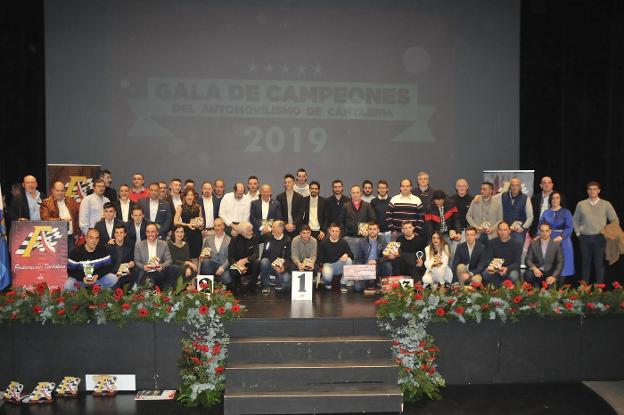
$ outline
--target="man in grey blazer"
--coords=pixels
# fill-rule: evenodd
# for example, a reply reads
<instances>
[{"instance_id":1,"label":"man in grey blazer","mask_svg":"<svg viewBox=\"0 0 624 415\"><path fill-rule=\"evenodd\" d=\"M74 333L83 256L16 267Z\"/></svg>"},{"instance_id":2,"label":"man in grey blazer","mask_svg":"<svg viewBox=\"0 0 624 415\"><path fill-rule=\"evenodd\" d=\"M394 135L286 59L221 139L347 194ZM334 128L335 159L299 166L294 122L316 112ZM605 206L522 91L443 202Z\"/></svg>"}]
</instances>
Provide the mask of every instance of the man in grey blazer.
<instances>
[{"instance_id":1,"label":"man in grey blazer","mask_svg":"<svg viewBox=\"0 0 624 415\"><path fill-rule=\"evenodd\" d=\"M146 226L146 239L136 243L134 257L135 264L139 270L139 280L142 284L145 281L150 281L155 285L165 290L175 286L175 276L170 266L172 262L171 256L167 242L158 239L158 228L155 224L151 223ZM150 263L150 259L155 257L158 258L158 263L154 262Z\"/></svg>"},{"instance_id":2,"label":"man in grey blazer","mask_svg":"<svg viewBox=\"0 0 624 415\"><path fill-rule=\"evenodd\" d=\"M158 238L164 240L172 226L173 216L169 203L159 199L159 187L158 183L154 182L149 185L149 197L139 200L138 204L143 210L146 219L149 222L155 223L158 227Z\"/></svg>"},{"instance_id":3,"label":"man in grey blazer","mask_svg":"<svg viewBox=\"0 0 624 415\"><path fill-rule=\"evenodd\" d=\"M213 275L220 278L221 283L226 285L231 284L231 278L229 273L228 248L231 238L225 232L225 225L223 220L218 216L214 221L214 234L206 236L203 241L202 249L209 248L211 252L210 257L204 257L200 255L199 259L200 263L200 273L204 275Z\"/></svg>"},{"instance_id":4,"label":"man in grey blazer","mask_svg":"<svg viewBox=\"0 0 624 415\"><path fill-rule=\"evenodd\" d=\"M551 240L551 229L549 223L543 223L539 225L539 238L532 241L529 247L525 261L528 269L525 273L525 281L535 285L539 285L549 277L554 277L559 285L564 283L564 279L560 276L563 266L563 255L560 243Z\"/></svg>"}]
</instances>

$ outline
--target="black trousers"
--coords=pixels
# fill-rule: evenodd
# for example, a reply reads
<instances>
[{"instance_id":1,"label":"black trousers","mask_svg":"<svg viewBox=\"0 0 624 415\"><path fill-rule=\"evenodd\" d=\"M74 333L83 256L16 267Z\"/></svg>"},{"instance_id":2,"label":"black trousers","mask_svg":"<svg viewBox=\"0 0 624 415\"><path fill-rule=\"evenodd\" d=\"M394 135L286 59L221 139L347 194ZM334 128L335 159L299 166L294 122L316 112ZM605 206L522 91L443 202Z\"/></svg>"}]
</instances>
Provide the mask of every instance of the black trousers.
<instances>
[{"instance_id":1,"label":"black trousers","mask_svg":"<svg viewBox=\"0 0 624 415\"><path fill-rule=\"evenodd\" d=\"M259 261L255 260L247 264L247 272L243 274L240 273L240 271L234 268L230 268L229 272L232 280L232 285L231 289L235 291L243 286L247 286L251 292L255 292L257 290L257 286L259 274Z\"/></svg>"}]
</instances>

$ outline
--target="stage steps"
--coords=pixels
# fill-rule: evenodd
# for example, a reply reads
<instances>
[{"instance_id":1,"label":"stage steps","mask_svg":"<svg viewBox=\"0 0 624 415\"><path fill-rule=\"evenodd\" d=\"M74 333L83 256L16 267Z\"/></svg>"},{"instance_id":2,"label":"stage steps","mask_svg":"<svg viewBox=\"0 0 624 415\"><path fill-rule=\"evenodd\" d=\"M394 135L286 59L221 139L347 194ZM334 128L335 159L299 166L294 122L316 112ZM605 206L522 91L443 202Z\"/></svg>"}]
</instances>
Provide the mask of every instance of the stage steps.
<instances>
[{"instance_id":1,"label":"stage steps","mask_svg":"<svg viewBox=\"0 0 624 415\"><path fill-rule=\"evenodd\" d=\"M245 414L346 413L397 413L402 411L402 394L398 385L398 368L392 359L391 342L381 335L375 318L279 318L273 319L246 318L228 323L228 331L231 337L226 368L226 385L223 410L226 415Z\"/></svg>"}]
</instances>

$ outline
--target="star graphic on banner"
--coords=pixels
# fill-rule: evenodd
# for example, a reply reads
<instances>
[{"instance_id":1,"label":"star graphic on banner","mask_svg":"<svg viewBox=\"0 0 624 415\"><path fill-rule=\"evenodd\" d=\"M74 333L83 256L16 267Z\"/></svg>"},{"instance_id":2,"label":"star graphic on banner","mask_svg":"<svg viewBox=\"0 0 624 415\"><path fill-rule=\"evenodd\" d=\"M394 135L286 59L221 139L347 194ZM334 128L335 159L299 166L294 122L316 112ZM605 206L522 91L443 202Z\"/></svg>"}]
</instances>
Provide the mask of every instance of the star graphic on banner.
<instances>
[{"instance_id":1,"label":"star graphic on banner","mask_svg":"<svg viewBox=\"0 0 624 415\"><path fill-rule=\"evenodd\" d=\"M290 69L290 67L286 64L285 64L281 65L282 74L283 73L288 73Z\"/></svg>"},{"instance_id":2,"label":"star graphic on banner","mask_svg":"<svg viewBox=\"0 0 624 415\"><path fill-rule=\"evenodd\" d=\"M252 63L248 65L248 68L249 72L256 72L257 70L257 66L256 64L252 62Z\"/></svg>"},{"instance_id":3,"label":"star graphic on banner","mask_svg":"<svg viewBox=\"0 0 624 415\"><path fill-rule=\"evenodd\" d=\"M320 74L323 70L323 68L318 64L317 64L312 68L315 75L316 74Z\"/></svg>"},{"instance_id":4,"label":"star graphic on banner","mask_svg":"<svg viewBox=\"0 0 624 415\"><path fill-rule=\"evenodd\" d=\"M297 68L297 69L300 74L304 74L306 71L306 67L302 65L299 65Z\"/></svg>"},{"instance_id":5,"label":"star graphic on banner","mask_svg":"<svg viewBox=\"0 0 624 415\"><path fill-rule=\"evenodd\" d=\"M265 71L270 73L273 72L274 67L270 64L268 64L264 66Z\"/></svg>"}]
</instances>

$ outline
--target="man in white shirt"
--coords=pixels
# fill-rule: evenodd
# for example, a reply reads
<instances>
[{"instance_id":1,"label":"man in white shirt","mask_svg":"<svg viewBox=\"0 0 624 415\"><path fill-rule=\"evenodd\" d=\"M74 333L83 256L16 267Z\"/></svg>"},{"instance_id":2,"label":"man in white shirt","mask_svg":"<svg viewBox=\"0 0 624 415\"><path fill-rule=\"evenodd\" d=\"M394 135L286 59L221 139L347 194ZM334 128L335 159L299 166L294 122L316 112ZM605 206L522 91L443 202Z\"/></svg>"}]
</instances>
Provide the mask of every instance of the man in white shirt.
<instances>
[{"instance_id":1,"label":"man in white shirt","mask_svg":"<svg viewBox=\"0 0 624 415\"><path fill-rule=\"evenodd\" d=\"M110 202L106 202L103 207L103 218L95 224L94 228L98 230L100 235L99 244L104 246L108 244L112 245L115 243L114 234L114 230L115 226L124 225L120 220L115 218L116 213L114 205Z\"/></svg>"},{"instance_id":2,"label":"man in white shirt","mask_svg":"<svg viewBox=\"0 0 624 415\"><path fill-rule=\"evenodd\" d=\"M140 272L139 282L148 281L165 290L175 285L175 279L174 268L170 267L172 260L167 242L158 239L159 233L159 228L152 223L146 226L146 235L147 239L137 243L135 246L135 264ZM157 262L152 260L157 258Z\"/></svg>"},{"instance_id":3,"label":"man in white shirt","mask_svg":"<svg viewBox=\"0 0 624 415\"><path fill-rule=\"evenodd\" d=\"M307 172L304 168L299 168L296 173L296 180L294 185L293 190L298 193L304 197L306 197L310 195L309 185L307 183Z\"/></svg>"},{"instance_id":4,"label":"man in white shirt","mask_svg":"<svg viewBox=\"0 0 624 415\"><path fill-rule=\"evenodd\" d=\"M201 273L204 275L213 275L220 278L222 284L229 285L232 281L229 273L228 250L229 244L231 240L230 236L225 234L225 226L223 220L218 217L214 220L214 232L206 237L203 241L202 249L209 248L211 252L209 256L205 257L200 256L199 259Z\"/></svg>"},{"instance_id":5,"label":"man in white shirt","mask_svg":"<svg viewBox=\"0 0 624 415\"><path fill-rule=\"evenodd\" d=\"M284 191L277 196L276 199L280 204L281 210L281 216L286 225L285 226L287 236L292 239L297 233L297 227L301 225L304 216L303 207L303 201L304 197L300 194L294 191L294 184L295 182L293 174L286 174L284 177Z\"/></svg>"},{"instance_id":6,"label":"man in white shirt","mask_svg":"<svg viewBox=\"0 0 624 415\"><path fill-rule=\"evenodd\" d=\"M248 184L247 185L248 191L246 194L250 199L252 201L259 199L260 196L259 191L259 181L257 176L256 176L251 175L248 179Z\"/></svg>"},{"instance_id":7,"label":"man in white shirt","mask_svg":"<svg viewBox=\"0 0 624 415\"><path fill-rule=\"evenodd\" d=\"M303 222L311 228L311 236L319 240L324 240L328 225L327 220L326 199L320 196L320 185L317 181L312 181L309 186L310 191L310 195L304 198L304 217Z\"/></svg>"},{"instance_id":8,"label":"man in white shirt","mask_svg":"<svg viewBox=\"0 0 624 415\"><path fill-rule=\"evenodd\" d=\"M177 207L183 203L180 193L182 189L182 182L180 178L174 178L170 180L169 189L169 195L167 201L170 205L172 212L175 212Z\"/></svg>"},{"instance_id":9,"label":"man in white shirt","mask_svg":"<svg viewBox=\"0 0 624 415\"><path fill-rule=\"evenodd\" d=\"M133 219L126 224L127 238L134 243L138 242L146 238L146 229L147 223L144 219L144 214L142 209L139 205L135 204L133 207L131 217Z\"/></svg>"},{"instance_id":10,"label":"man in white shirt","mask_svg":"<svg viewBox=\"0 0 624 415\"><path fill-rule=\"evenodd\" d=\"M364 180L362 186L362 195L361 200L366 201L364 202L370 203L374 197L373 192L373 183L369 180Z\"/></svg>"},{"instance_id":11,"label":"man in white shirt","mask_svg":"<svg viewBox=\"0 0 624 415\"><path fill-rule=\"evenodd\" d=\"M120 199L112 201L115 207L116 213L116 217L122 221L122 222L127 223L131 220L132 210L134 203L129 199L130 189L127 184L121 184L118 190L119 198Z\"/></svg>"},{"instance_id":12,"label":"man in white shirt","mask_svg":"<svg viewBox=\"0 0 624 415\"><path fill-rule=\"evenodd\" d=\"M19 220L41 220L40 211L41 195L37 188L37 181L35 177L31 175L26 175L23 180L22 187L18 193L13 198L6 211L7 219L6 224L9 229L12 221Z\"/></svg>"},{"instance_id":13,"label":"man in white shirt","mask_svg":"<svg viewBox=\"0 0 624 415\"><path fill-rule=\"evenodd\" d=\"M139 206L141 206L148 221L157 225L159 229L159 235L160 239L165 239L172 226L173 218L173 214L168 203L159 199L159 188L158 183L152 182L149 186L149 196L147 199L143 199L138 202Z\"/></svg>"},{"instance_id":14,"label":"man in white shirt","mask_svg":"<svg viewBox=\"0 0 624 415\"><path fill-rule=\"evenodd\" d=\"M204 228L202 231L202 235L204 238L211 234L214 234L214 222L215 218L214 211L214 201L212 195L213 189L211 181L204 181L201 186L201 190L202 196L199 202L201 210L202 216L204 219Z\"/></svg>"},{"instance_id":15,"label":"man in white shirt","mask_svg":"<svg viewBox=\"0 0 624 415\"><path fill-rule=\"evenodd\" d=\"M89 228L93 228L98 221L102 219L103 215L103 207L105 203L109 202L109 199L103 196L105 189L105 182L101 179L96 179L94 182L94 192L83 199L80 204L79 217L79 226L83 234L86 234Z\"/></svg>"},{"instance_id":16,"label":"man in white shirt","mask_svg":"<svg viewBox=\"0 0 624 415\"><path fill-rule=\"evenodd\" d=\"M219 211L219 215L224 221L227 227L226 234L228 231L232 235L236 235L238 232L238 225L240 222L249 221L251 201L245 194L245 185L241 182L236 182L233 187L233 191L224 195L221 201Z\"/></svg>"}]
</instances>

